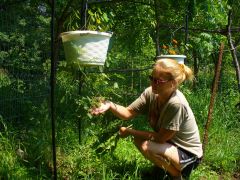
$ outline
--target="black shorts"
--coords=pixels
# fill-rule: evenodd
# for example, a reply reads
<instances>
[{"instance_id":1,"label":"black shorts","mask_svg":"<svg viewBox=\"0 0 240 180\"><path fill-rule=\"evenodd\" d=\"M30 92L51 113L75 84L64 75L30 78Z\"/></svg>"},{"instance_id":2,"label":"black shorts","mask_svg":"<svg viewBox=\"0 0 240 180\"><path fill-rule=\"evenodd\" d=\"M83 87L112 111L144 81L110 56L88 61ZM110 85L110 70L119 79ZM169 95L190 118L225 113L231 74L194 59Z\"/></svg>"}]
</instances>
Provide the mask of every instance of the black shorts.
<instances>
[{"instance_id":1,"label":"black shorts","mask_svg":"<svg viewBox=\"0 0 240 180\"><path fill-rule=\"evenodd\" d=\"M200 161L201 163L201 158L199 158L195 155L179 147L176 148L178 148L179 160L181 167L181 171L185 170L183 169L187 167L189 168L190 166L192 171L194 169L199 165Z\"/></svg>"}]
</instances>

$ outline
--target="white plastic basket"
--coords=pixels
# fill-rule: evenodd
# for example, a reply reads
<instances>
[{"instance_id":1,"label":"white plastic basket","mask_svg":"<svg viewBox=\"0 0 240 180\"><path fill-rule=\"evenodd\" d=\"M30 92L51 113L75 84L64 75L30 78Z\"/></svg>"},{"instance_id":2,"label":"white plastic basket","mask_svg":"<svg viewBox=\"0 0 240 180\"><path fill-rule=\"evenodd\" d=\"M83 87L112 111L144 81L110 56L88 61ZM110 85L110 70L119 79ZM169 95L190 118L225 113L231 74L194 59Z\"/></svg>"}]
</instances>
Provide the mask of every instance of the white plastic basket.
<instances>
[{"instance_id":1,"label":"white plastic basket","mask_svg":"<svg viewBox=\"0 0 240 180\"><path fill-rule=\"evenodd\" d=\"M156 59L161 59L166 58L175 59L178 63L183 64L184 64L184 61L186 57L185 55L161 55L156 57L158 58Z\"/></svg>"},{"instance_id":2,"label":"white plastic basket","mask_svg":"<svg viewBox=\"0 0 240 180\"><path fill-rule=\"evenodd\" d=\"M103 66L105 63L106 58L110 39L112 35L112 33L101 32L95 31L68 31L70 32L65 32L61 34L63 45L64 47L65 57L67 61L74 62L81 65L99 66Z\"/></svg>"}]
</instances>

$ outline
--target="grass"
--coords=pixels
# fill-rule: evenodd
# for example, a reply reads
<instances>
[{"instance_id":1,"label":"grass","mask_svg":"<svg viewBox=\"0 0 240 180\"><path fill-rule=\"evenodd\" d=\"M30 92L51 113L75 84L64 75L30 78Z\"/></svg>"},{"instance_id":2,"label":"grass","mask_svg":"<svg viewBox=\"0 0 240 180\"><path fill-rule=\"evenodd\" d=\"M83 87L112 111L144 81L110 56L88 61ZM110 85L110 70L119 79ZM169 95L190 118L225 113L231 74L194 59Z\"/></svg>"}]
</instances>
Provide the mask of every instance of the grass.
<instances>
[{"instance_id":1,"label":"grass","mask_svg":"<svg viewBox=\"0 0 240 180\"><path fill-rule=\"evenodd\" d=\"M114 134L110 134L107 139L101 139L105 142L98 142L99 145L104 147L105 151L100 152L96 151L97 146L91 146L100 139L100 135L95 131L104 132L103 127L111 122L106 122L101 125L100 120L96 120L94 124L85 123L84 129L89 134L85 134L81 144L78 143L78 133L71 119L61 119L61 124L58 125L57 144L57 155L58 175L60 179L107 179L133 179L131 180L141 179L141 173L151 168L152 164L146 160L137 150L133 144L131 138L123 139L119 139L115 148L111 150L115 138ZM50 144L46 143L49 135L47 125L47 120L44 114L37 118L34 112L35 122L41 122L29 131L30 137L21 134L4 125L5 129L1 132L0 145L0 176L2 178L15 179L19 177L23 179L37 177L36 179L51 178L51 153ZM209 140L206 151L204 161L192 174L190 179L217 179L220 177L224 179L230 179L234 173L239 172L239 162L240 156L239 152L240 146L239 137L240 139L239 126L237 116L237 112L225 107L221 102L217 102L215 107L213 119L209 133ZM200 98L202 94L198 93L189 93L188 97L191 103L196 103L192 107L199 110L197 116L201 120L199 121L201 134L203 134L204 121L207 113L207 101ZM21 138L21 149L27 151L29 156L25 159L19 157L17 153L19 138ZM141 127L145 126L143 117L131 122L136 128L141 125ZM225 111L221 110L225 108ZM18 134L21 136L16 136Z\"/></svg>"},{"instance_id":2,"label":"grass","mask_svg":"<svg viewBox=\"0 0 240 180\"><path fill-rule=\"evenodd\" d=\"M153 165L141 155L133 144L131 138L122 139L116 140L117 126L122 125L127 126L131 123L135 129L147 129L147 125L145 119L141 117L129 122L122 124L122 121L117 120L108 114L104 116L93 118L88 117L85 111L79 110L75 112L73 103L75 96L70 97L72 89L68 89L68 99L63 100L62 98L57 112L62 112L58 114L57 123L57 167L59 179L76 179L111 180L115 179L122 180L140 180L142 172L150 170ZM0 122L0 179L50 179L52 174L51 130L51 126L48 114L48 106L46 101L40 106L32 106L31 110L25 118L21 120L21 124L7 123L1 117ZM231 179L233 175L240 172L240 153L239 110L234 108L239 96L235 91L229 91L226 94L223 90L216 99L211 126L208 131L209 135L209 139L205 153L204 160L200 165L191 175L191 179L220 179ZM208 113L208 109L211 95L208 88L201 88L190 90L191 88L182 86L182 90L186 96L195 114L202 138ZM79 131L77 127L80 119L82 126L81 133L81 143L79 143ZM23 157L18 154L18 149L22 150L28 156ZM80 115L79 119L75 118L75 114ZM66 83L64 86L69 87Z\"/></svg>"},{"instance_id":3,"label":"grass","mask_svg":"<svg viewBox=\"0 0 240 180\"><path fill-rule=\"evenodd\" d=\"M6 125L7 124L4 124L2 119L0 117L0 122L2 126L3 124L4 129L0 133L0 179L11 179L26 178L28 175L28 171L26 167L24 165L23 167L20 161L19 162L20 156L19 158L20 154L17 153L17 152L14 136L13 136L9 134L9 130Z\"/></svg>"}]
</instances>

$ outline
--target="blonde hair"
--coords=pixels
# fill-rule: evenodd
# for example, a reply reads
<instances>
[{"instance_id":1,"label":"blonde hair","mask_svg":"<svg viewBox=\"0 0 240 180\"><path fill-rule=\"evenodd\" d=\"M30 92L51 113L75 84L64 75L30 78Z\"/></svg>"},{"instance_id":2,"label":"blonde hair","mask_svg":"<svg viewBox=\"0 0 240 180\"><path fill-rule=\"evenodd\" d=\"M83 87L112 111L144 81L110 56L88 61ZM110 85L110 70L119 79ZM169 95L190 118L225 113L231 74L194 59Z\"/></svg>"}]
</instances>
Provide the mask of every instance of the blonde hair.
<instances>
[{"instance_id":1,"label":"blonde hair","mask_svg":"<svg viewBox=\"0 0 240 180\"><path fill-rule=\"evenodd\" d=\"M176 60L172 59L164 58L165 59L160 59L156 61L154 66L153 70L160 71L166 74L168 78L176 81L178 85L185 81L185 80L189 80L192 81L194 76L192 70L187 66L183 64L179 64Z\"/></svg>"}]
</instances>

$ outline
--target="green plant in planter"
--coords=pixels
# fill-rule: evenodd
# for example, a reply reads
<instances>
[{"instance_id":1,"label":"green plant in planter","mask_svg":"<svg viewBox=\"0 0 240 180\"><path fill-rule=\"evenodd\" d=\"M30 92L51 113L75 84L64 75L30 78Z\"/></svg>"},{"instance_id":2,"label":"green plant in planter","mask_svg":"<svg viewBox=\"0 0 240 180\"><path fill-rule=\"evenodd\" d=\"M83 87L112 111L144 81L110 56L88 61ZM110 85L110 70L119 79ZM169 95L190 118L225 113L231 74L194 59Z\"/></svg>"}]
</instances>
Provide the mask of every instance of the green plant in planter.
<instances>
[{"instance_id":1,"label":"green plant in planter","mask_svg":"<svg viewBox=\"0 0 240 180\"><path fill-rule=\"evenodd\" d=\"M67 61L67 65L75 69L79 69L82 66L103 66L105 62L108 49L109 40L112 35L109 31L113 24L113 13L110 11L103 11L100 7L96 7L92 6L91 8L87 9L87 20L83 26L81 18L81 10L75 10L71 15L68 22L66 22L66 30L61 35L63 43L65 53L65 57Z\"/></svg>"},{"instance_id":2,"label":"green plant in planter","mask_svg":"<svg viewBox=\"0 0 240 180\"><path fill-rule=\"evenodd\" d=\"M87 10L87 18L86 27L84 27L88 30L104 32L108 31L112 28L113 24L113 19L114 15L112 11L108 12L104 12L100 7L95 7L93 6ZM66 29L71 30L79 30L83 29L81 23L81 10L75 10L69 18L65 25Z\"/></svg>"},{"instance_id":3,"label":"green plant in planter","mask_svg":"<svg viewBox=\"0 0 240 180\"><path fill-rule=\"evenodd\" d=\"M109 13L105 12L104 12L98 7L94 7L90 9L88 9L88 14L89 18L88 19L88 26L87 28L91 30L102 31L108 31L112 28L113 24L113 19L114 15L111 10Z\"/></svg>"}]
</instances>

